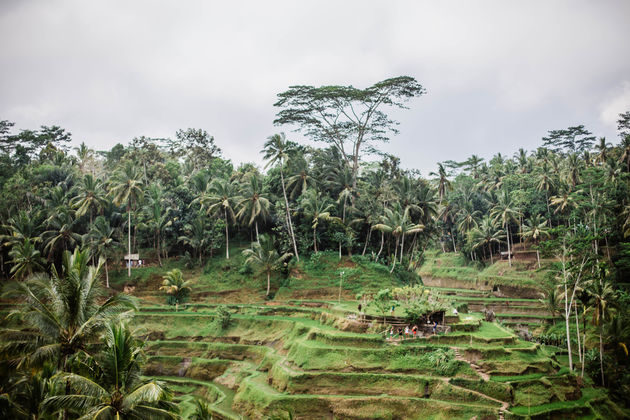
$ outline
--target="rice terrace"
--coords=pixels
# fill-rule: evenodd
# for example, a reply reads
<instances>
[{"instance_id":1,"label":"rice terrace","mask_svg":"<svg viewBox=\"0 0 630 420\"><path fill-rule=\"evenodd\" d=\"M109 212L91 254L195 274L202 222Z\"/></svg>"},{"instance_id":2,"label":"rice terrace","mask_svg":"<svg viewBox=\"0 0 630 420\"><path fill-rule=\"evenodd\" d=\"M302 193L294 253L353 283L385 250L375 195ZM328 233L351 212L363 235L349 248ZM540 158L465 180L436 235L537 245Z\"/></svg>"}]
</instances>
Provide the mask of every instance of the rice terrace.
<instances>
[{"instance_id":1,"label":"rice terrace","mask_svg":"<svg viewBox=\"0 0 630 420\"><path fill-rule=\"evenodd\" d=\"M630 419L630 58L620 52L628 35L629 4L607 0L598 5L570 3L507 5L501 2L377 4L373 2L250 4L246 8L210 3L100 5L69 1L53 7L33 0L0 5L0 31L3 47L0 110L0 414L1 420L289 419Z\"/></svg>"}]
</instances>

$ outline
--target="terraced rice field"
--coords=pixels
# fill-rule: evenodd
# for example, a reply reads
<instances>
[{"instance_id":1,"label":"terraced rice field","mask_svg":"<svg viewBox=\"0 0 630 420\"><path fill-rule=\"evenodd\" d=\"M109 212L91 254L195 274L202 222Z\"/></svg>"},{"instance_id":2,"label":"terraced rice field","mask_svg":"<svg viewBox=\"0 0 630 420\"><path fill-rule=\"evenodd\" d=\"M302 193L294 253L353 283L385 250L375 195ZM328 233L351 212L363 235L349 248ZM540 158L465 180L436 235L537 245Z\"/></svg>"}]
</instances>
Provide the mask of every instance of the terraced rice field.
<instances>
[{"instance_id":1,"label":"terraced rice field","mask_svg":"<svg viewBox=\"0 0 630 420\"><path fill-rule=\"evenodd\" d=\"M192 412L194 398L202 398L210 402L214 416L221 419L296 418L312 419L331 418L372 419L376 418L443 419L498 418L563 418L567 416L591 418L616 410L598 390L579 386L576 378L557 362L562 350L520 340L512 330L499 324L482 321L479 313L461 314L461 323L454 325L452 333L400 341L390 341L382 335L363 332L366 326L351 319L354 314L344 308L355 304L320 301L317 306L297 299L273 304L219 304L199 302L177 312L171 307L147 301L133 321L146 332L148 360L145 375L161 378L173 387L185 415ZM224 328L220 325L218 313L220 306L231 313L230 324ZM470 292L454 290L455 295L462 298L484 299ZM534 300L524 300L522 307L535 307ZM494 305L504 302L493 300Z\"/></svg>"}]
</instances>

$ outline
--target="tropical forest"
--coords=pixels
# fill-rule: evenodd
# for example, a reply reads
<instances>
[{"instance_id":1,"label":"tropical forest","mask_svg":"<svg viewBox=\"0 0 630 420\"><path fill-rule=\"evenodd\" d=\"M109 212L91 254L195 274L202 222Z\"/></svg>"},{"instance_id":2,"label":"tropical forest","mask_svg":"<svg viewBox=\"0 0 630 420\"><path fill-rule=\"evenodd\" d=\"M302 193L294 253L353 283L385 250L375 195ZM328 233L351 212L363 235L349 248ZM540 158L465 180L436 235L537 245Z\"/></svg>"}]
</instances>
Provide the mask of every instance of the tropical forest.
<instances>
[{"instance_id":1,"label":"tropical forest","mask_svg":"<svg viewBox=\"0 0 630 420\"><path fill-rule=\"evenodd\" d=\"M414 77L396 76L360 88L349 85L289 85L274 98L275 132L258 133L259 162L237 164L223 155L225 146L211 134L212 128L183 127L167 137L138 136L107 149L89 146L58 125L22 126L3 118L0 127L0 419L206 419L617 419L630 417L630 111L616 115L616 137L606 138L584 125L549 127L532 150L507 146L491 155L436 162L427 173L402 166L401 158L383 150L405 126L397 121L428 94ZM420 145L408 153L422 154Z\"/></svg>"}]
</instances>

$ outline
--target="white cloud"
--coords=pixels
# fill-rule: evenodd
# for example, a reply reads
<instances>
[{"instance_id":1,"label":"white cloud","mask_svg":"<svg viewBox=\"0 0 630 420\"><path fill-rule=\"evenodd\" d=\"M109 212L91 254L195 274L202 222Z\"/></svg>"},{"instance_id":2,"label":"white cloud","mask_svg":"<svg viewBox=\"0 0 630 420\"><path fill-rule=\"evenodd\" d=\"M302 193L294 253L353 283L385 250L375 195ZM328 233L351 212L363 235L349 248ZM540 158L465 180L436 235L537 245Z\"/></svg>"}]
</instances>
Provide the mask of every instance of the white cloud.
<instances>
[{"instance_id":1,"label":"white cloud","mask_svg":"<svg viewBox=\"0 0 630 420\"><path fill-rule=\"evenodd\" d=\"M616 129L617 125L617 121L619 118L619 114L630 111L630 81L624 81L620 89L619 89L608 99L601 105L600 120L611 129Z\"/></svg>"}]
</instances>

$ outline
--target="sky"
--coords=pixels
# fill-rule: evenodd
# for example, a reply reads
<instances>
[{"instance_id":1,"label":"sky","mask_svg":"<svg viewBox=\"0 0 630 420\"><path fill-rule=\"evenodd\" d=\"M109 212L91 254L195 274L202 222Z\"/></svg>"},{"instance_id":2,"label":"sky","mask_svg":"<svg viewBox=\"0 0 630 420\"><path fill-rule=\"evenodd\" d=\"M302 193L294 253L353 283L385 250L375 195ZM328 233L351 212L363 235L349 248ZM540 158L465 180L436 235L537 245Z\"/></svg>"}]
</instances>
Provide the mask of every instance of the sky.
<instances>
[{"instance_id":1,"label":"sky","mask_svg":"<svg viewBox=\"0 0 630 420\"><path fill-rule=\"evenodd\" d=\"M56 1L0 0L0 118L15 122L18 129L34 129L42 125L59 125L72 133L74 146L83 141L92 148L103 151L138 136L173 137L177 129L203 128L213 135L224 156L236 162L262 163L260 150L267 137L283 130L291 140L306 141L290 127L274 127L276 95L292 85L352 85L363 89L381 80L402 75L413 77L426 88L426 95L411 101L408 109L389 112L399 123L400 133L381 149L400 157L403 168L418 168L425 177L441 160L463 161L474 153L487 159L499 152L509 157L520 148L535 150L548 131L580 124L617 145L616 120L619 113L630 110L630 2L623 0L579 1L367 1L199 1L133 0Z\"/></svg>"}]
</instances>

